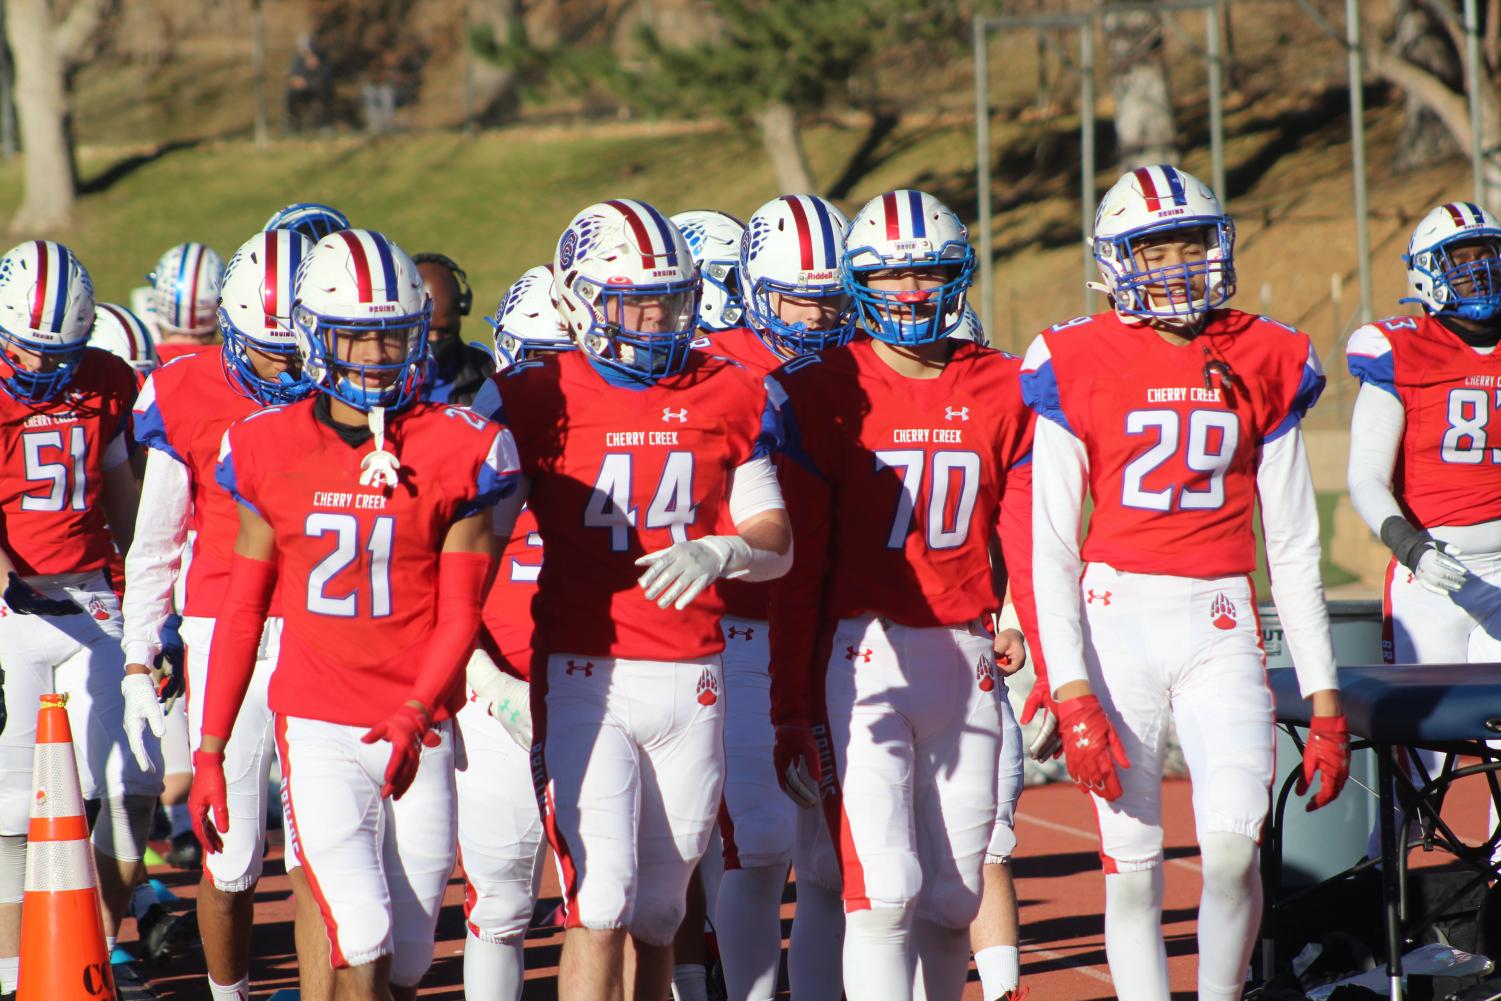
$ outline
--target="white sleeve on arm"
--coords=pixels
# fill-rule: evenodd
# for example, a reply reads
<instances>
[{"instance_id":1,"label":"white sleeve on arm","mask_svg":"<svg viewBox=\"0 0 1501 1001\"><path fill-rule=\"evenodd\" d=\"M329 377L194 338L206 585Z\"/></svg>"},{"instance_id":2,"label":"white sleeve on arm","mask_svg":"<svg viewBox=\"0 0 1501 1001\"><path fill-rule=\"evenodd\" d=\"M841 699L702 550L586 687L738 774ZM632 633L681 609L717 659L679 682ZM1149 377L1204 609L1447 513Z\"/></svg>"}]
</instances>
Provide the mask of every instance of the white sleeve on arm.
<instances>
[{"instance_id":1,"label":"white sleeve on arm","mask_svg":"<svg viewBox=\"0 0 1501 1001\"><path fill-rule=\"evenodd\" d=\"M1264 444L1256 478L1272 593L1297 674L1301 693L1305 698L1317 691L1339 688L1320 568L1321 542L1315 495L1301 428L1296 426Z\"/></svg>"},{"instance_id":2,"label":"white sleeve on arm","mask_svg":"<svg viewBox=\"0 0 1501 1001\"><path fill-rule=\"evenodd\" d=\"M182 565L188 529L190 499L188 470L183 463L155 447L148 452L133 540L125 561L125 592L122 604L123 624L123 647L127 663L152 664L161 649L159 634L164 621L173 610L173 588Z\"/></svg>"},{"instance_id":3,"label":"white sleeve on arm","mask_svg":"<svg viewBox=\"0 0 1501 1001\"><path fill-rule=\"evenodd\" d=\"M1367 382L1359 389L1352 413L1347 481L1352 505L1371 530L1379 537L1382 526L1389 517L1403 515L1391 489L1397 454L1405 428L1405 407L1392 393Z\"/></svg>"},{"instance_id":4,"label":"white sleeve on arm","mask_svg":"<svg viewBox=\"0 0 1501 1001\"><path fill-rule=\"evenodd\" d=\"M1033 580L1039 635L1050 687L1054 693L1070 682L1088 680L1085 664L1079 582L1082 570L1079 542L1088 460L1083 442L1053 420L1041 416L1037 419L1032 455L1033 477Z\"/></svg>"},{"instance_id":5,"label":"white sleeve on arm","mask_svg":"<svg viewBox=\"0 0 1501 1001\"><path fill-rule=\"evenodd\" d=\"M772 511L784 511L785 507L775 467L769 458L762 456L743 463L732 471L729 487L728 506L732 522L738 527L757 515ZM730 553L723 577L751 581L768 581L784 576L791 567L793 559L793 547L789 545L787 552L782 554L750 547L741 537L723 537Z\"/></svg>"}]
</instances>

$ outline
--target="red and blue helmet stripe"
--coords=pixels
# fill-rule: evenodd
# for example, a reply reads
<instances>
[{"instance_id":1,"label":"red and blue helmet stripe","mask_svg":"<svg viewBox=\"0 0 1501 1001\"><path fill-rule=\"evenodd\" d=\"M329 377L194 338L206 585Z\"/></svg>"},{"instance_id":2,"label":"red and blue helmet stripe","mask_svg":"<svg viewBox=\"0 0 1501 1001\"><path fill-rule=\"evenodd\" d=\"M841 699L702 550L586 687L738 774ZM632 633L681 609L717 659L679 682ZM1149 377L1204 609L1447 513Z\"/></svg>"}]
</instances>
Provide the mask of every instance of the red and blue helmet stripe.
<instances>
[{"instance_id":1,"label":"red and blue helmet stripe","mask_svg":"<svg viewBox=\"0 0 1501 1001\"><path fill-rule=\"evenodd\" d=\"M1187 194L1180 172L1168 165L1154 165L1136 168L1133 173L1142 191L1148 212L1157 212L1163 208L1163 202L1167 201L1170 207L1184 207L1187 203Z\"/></svg>"},{"instance_id":2,"label":"red and blue helmet stripe","mask_svg":"<svg viewBox=\"0 0 1501 1001\"><path fill-rule=\"evenodd\" d=\"M655 262L658 257L664 259L668 267L678 267L677 245L670 222L652 205L631 199L610 199L606 203L622 215L642 255L642 267L649 269L659 267Z\"/></svg>"}]
</instances>

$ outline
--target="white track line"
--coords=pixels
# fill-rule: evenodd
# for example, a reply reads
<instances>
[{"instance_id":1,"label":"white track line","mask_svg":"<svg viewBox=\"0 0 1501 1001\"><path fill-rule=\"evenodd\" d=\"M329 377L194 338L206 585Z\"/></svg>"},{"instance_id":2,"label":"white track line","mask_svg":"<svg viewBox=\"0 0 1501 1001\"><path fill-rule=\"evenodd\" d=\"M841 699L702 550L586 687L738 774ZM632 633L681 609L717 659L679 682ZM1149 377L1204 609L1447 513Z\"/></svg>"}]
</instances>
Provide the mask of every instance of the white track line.
<instances>
[{"instance_id":1,"label":"white track line","mask_svg":"<svg viewBox=\"0 0 1501 1001\"><path fill-rule=\"evenodd\" d=\"M1062 970L1053 972L1072 972L1081 974L1103 983L1113 985L1113 981L1108 972L1096 964L1085 966L1067 966ZM1067 962L1075 958L1064 953L1041 947L1027 946L1022 948L1021 953L1024 957L1036 956L1051 961Z\"/></svg>"},{"instance_id":2,"label":"white track line","mask_svg":"<svg viewBox=\"0 0 1501 1001\"><path fill-rule=\"evenodd\" d=\"M1067 834L1091 843L1098 849L1099 839L1098 833L1047 819L1024 812L1018 812L1016 818L1059 833ZM1167 864L1177 866L1196 873L1201 873L1201 866L1198 862L1188 859L1175 858L1166 860Z\"/></svg>"}]
</instances>

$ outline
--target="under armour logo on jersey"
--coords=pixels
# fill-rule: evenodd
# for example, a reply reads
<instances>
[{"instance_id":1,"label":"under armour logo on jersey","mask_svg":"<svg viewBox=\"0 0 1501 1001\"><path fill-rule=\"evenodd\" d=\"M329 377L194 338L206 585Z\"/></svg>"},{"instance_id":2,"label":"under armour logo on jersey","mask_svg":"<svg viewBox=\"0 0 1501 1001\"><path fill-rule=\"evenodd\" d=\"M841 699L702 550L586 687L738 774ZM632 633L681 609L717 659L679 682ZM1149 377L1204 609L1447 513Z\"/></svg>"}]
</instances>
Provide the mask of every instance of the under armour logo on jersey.
<instances>
[{"instance_id":1,"label":"under armour logo on jersey","mask_svg":"<svg viewBox=\"0 0 1501 1001\"><path fill-rule=\"evenodd\" d=\"M664 407L662 419L665 422L675 421L680 422L686 422L688 414L686 408L675 410L669 407Z\"/></svg>"},{"instance_id":2,"label":"under armour logo on jersey","mask_svg":"<svg viewBox=\"0 0 1501 1001\"><path fill-rule=\"evenodd\" d=\"M980 691L988 693L995 689L995 673L991 659L982 655L977 661L976 672L977 686Z\"/></svg>"},{"instance_id":3,"label":"under armour logo on jersey","mask_svg":"<svg viewBox=\"0 0 1501 1001\"><path fill-rule=\"evenodd\" d=\"M1097 601L1103 605L1108 606L1111 604L1112 592L1108 591L1097 592L1092 589L1088 589L1086 596L1086 602L1093 605Z\"/></svg>"},{"instance_id":4,"label":"under armour logo on jersey","mask_svg":"<svg viewBox=\"0 0 1501 1001\"><path fill-rule=\"evenodd\" d=\"M1235 627L1237 620L1237 609L1233 602L1225 594L1221 593L1216 595L1210 606L1211 621L1215 627L1224 630L1229 630Z\"/></svg>"},{"instance_id":5,"label":"under armour logo on jersey","mask_svg":"<svg viewBox=\"0 0 1501 1001\"><path fill-rule=\"evenodd\" d=\"M582 673L587 678L592 677L592 673L594 666L590 660L580 664L571 659L567 661L566 674L572 676L577 671Z\"/></svg>"},{"instance_id":6,"label":"under armour logo on jersey","mask_svg":"<svg viewBox=\"0 0 1501 1001\"><path fill-rule=\"evenodd\" d=\"M748 627L742 629L732 625L727 628L727 635L732 639L739 637L743 637L747 640L753 639L754 627Z\"/></svg>"},{"instance_id":7,"label":"under armour logo on jersey","mask_svg":"<svg viewBox=\"0 0 1501 1001\"><path fill-rule=\"evenodd\" d=\"M871 649L858 649L854 646L847 646L845 657L852 662L859 658L866 663L870 662L873 652Z\"/></svg>"},{"instance_id":8,"label":"under armour logo on jersey","mask_svg":"<svg viewBox=\"0 0 1501 1001\"><path fill-rule=\"evenodd\" d=\"M705 667L702 672L697 684L697 701L704 706L712 706L717 702L719 688L718 681L712 669Z\"/></svg>"},{"instance_id":9,"label":"under armour logo on jersey","mask_svg":"<svg viewBox=\"0 0 1501 1001\"><path fill-rule=\"evenodd\" d=\"M969 407L963 406L956 408L946 405L945 412L945 419L951 421L958 420L967 422L969 419Z\"/></svg>"}]
</instances>

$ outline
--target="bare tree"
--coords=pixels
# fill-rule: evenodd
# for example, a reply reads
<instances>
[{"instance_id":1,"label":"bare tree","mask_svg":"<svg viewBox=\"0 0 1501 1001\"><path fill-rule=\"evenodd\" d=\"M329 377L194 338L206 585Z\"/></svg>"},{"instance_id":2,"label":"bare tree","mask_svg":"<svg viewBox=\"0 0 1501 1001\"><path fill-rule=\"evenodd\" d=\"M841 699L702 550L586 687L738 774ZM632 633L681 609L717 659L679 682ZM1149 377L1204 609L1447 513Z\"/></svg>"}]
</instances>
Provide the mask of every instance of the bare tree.
<instances>
[{"instance_id":1,"label":"bare tree","mask_svg":"<svg viewBox=\"0 0 1501 1001\"><path fill-rule=\"evenodd\" d=\"M1178 155L1170 82L1165 58L1163 26L1160 13L1146 11L1107 13L1104 23L1115 109L1115 125L1119 165L1122 171L1145 164L1172 162Z\"/></svg>"},{"instance_id":2,"label":"bare tree","mask_svg":"<svg viewBox=\"0 0 1501 1001\"><path fill-rule=\"evenodd\" d=\"M518 98L518 73L514 67L485 59L470 60L475 118L478 122L488 124L502 121L512 114ZM468 13L470 32L478 31L505 44L518 40L523 12L523 0L471 0Z\"/></svg>"},{"instance_id":3,"label":"bare tree","mask_svg":"<svg viewBox=\"0 0 1501 1001\"><path fill-rule=\"evenodd\" d=\"M5 24L14 64L16 109L24 157L23 200L10 222L12 229L49 233L69 225L77 193L77 174L72 137L70 98L73 71L94 52L105 16L114 8L114 0L76 0L63 16L54 0L6 0Z\"/></svg>"},{"instance_id":4,"label":"bare tree","mask_svg":"<svg viewBox=\"0 0 1501 1001\"><path fill-rule=\"evenodd\" d=\"M1464 68L1458 52L1453 48L1434 12L1421 0L1392 0L1395 28L1390 48L1412 64L1426 69L1451 89L1462 90L1464 85ZM1462 145L1449 132L1440 118L1416 95L1409 93L1405 95L1404 121L1392 164L1399 171L1425 167L1451 158L1462 151Z\"/></svg>"}]
</instances>

